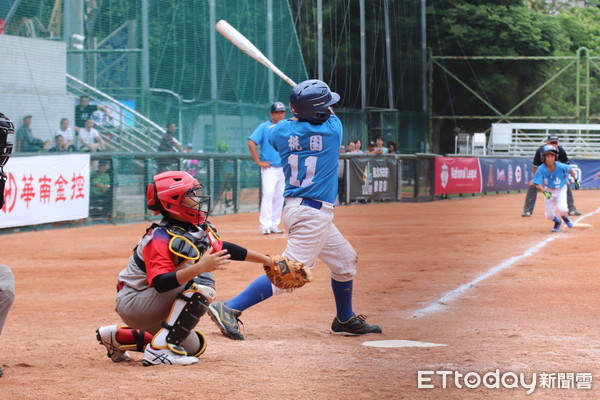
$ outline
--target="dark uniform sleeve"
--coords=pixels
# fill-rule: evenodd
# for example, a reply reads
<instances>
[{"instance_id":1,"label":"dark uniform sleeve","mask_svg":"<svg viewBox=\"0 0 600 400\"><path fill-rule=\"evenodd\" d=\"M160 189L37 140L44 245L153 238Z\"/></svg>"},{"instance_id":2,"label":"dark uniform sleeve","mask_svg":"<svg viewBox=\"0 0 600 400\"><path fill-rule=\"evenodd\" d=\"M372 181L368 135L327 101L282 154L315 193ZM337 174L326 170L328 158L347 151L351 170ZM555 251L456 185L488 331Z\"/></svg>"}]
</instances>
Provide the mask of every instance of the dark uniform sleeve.
<instances>
[{"instance_id":1,"label":"dark uniform sleeve","mask_svg":"<svg viewBox=\"0 0 600 400\"><path fill-rule=\"evenodd\" d=\"M533 166L538 167L542 164L541 158L541 154L543 147L544 146L542 146L537 149L533 159Z\"/></svg>"},{"instance_id":2,"label":"dark uniform sleeve","mask_svg":"<svg viewBox=\"0 0 600 400\"><path fill-rule=\"evenodd\" d=\"M230 255L231 256L231 260L236 261L245 261L247 254L247 249L234 243L223 241L223 249L226 249Z\"/></svg>"},{"instance_id":3,"label":"dark uniform sleeve","mask_svg":"<svg viewBox=\"0 0 600 400\"><path fill-rule=\"evenodd\" d=\"M559 146L558 149L559 154L558 155L558 161L567 164L571 163L570 162L568 158L567 154L563 147Z\"/></svg>"}]
</instances>

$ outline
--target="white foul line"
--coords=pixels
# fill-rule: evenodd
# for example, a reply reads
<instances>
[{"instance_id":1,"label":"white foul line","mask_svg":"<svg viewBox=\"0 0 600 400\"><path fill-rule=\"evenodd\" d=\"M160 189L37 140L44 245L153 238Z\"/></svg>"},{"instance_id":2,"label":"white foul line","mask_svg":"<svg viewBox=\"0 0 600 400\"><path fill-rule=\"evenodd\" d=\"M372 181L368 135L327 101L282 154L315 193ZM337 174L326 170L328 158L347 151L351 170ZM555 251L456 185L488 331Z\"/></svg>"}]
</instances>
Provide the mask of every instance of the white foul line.
<instances>
[{"instance_id":1,"label":"white foul line","mask_svg":"<svg viewBox=\"0 0 600 400\"><path fill-rule=\"evenodd\" d=\"M471 288L480 282L495 275L500 272L511 267L512 265L521 260L534 254L548 244L555 240L558 236L551 236L527 250L522 254L518 256L512 257L493 267L483 274L471 281L447 293L424 308L415 311L414 317L418 318L437 311L441 310L443 306L461 296ZM600 207L593 212L580 216L574 223L581 221L589 216L599 212Z\"/></svg>"}]
</instances>

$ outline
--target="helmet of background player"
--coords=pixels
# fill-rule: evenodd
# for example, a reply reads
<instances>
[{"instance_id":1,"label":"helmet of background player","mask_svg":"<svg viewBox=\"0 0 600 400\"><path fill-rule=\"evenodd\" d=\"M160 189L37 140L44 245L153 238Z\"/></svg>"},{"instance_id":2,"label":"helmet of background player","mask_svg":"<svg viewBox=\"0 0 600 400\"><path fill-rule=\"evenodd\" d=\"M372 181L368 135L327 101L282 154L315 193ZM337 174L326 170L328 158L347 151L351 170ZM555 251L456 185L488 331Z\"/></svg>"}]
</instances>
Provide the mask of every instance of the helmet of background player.
<instances>
[{"instance_id":1,"label":"helmet of background player","mask_svg":"<svg viewBox=\"0 0 600 400\"><path fill-rule=\"evenodd\" d=\"M160 214L167 218L172 218L198 225L204 223L207 219L210 207L210 197L200 194L203 187L196 179L186 172L182 171L167 171L154 176L153 182L148 185L146 193L146 201L148 210L153 210L155 215Z\"/></svg>"},{"instance_id":2,"label":"helmet of background player","mask_svg":"<svg viewBox=\"0 0 600 400\"><path fill-rule=\"evenodd\" d=\"M557 160L558 156L558 150L552 145L545 145L542 150L541 155L541 160L543 164L545 161L545 155L549 153L551 153L555 155L555 161Z\"/></svg>"},{"instance_id":3,"label":"helmet of background player","mask_svg":"<svg viewBox=\"0 0 600 400\"><path fill-rule=\"evenodd\" d=\"M325 123L331 114L329 107L340 100L340 96L336 93L331 91L327 84L319 80L307 80L297 85L292 91L290 95L290 109L294 116L300 120L318 124Z\"/></svg>"},{"instance_id":4,"label":"helmet of background player","mask_svg":"<svg viewBox=\"0 0 600 400\"><path fill-rule=\"evenodd\" d=\"M8 134L15 134L14 125L9 118L4 115L5 114L0 113L0 209L4 203L4 191L6 179L6 176L3 169L4 165L6 164L12 152L14 140L8 141Z\"/></svg>"},{"instance_id":5,"label":"helmet of background player","mask_svg":"<svg viewBox=\"0 0 600 400\"><path fill-rule=\"evenodd\" d=\"M285 105L281 102L276 102L272 104L270 108L270 113L272 113L282 111L286 111L286 109Z\"/></svg>"}]
</instances>

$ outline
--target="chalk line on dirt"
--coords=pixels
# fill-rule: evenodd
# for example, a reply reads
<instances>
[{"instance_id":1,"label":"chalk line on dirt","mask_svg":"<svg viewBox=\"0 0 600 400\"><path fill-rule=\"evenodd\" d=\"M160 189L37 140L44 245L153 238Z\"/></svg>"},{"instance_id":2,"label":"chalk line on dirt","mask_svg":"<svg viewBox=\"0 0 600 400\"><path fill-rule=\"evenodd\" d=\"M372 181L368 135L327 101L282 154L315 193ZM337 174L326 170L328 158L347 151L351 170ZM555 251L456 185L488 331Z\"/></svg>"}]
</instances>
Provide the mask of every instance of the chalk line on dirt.
<instances>
[{"instance_id":1,"label":"chalk line on dirt","mask_svg":"<svg viewBox=\"0 0 600 400\"><path fill-rule=\"evenodd\" d=\"M378 341L367 341L362 343L362 345L371 347L390 348L415 347L434 347L447 346L446 344L442 344L425 342L405 340L380 340Z\"/></svg>"},{"instance_id":2,"label":"chalk line on dirt","mask_svg":"<svg viewBox=\"0 0 600 400\"><path fill-rule=\"evenodd\" d=\"M556 239L558 236L551 236L526 250L523 254L510 258L491 268L481 275L471 281L460 286L446 293L441 297L425 307L414 312L413 316L417 318L439 311L447 304L460 297L470 289L480 282L493 276L502 271L511 267L517 262L534 254ZM581 216L574 221L575 224L594 214L599 213L600 207L594 211Z\"/></svg>"}]
</instances>

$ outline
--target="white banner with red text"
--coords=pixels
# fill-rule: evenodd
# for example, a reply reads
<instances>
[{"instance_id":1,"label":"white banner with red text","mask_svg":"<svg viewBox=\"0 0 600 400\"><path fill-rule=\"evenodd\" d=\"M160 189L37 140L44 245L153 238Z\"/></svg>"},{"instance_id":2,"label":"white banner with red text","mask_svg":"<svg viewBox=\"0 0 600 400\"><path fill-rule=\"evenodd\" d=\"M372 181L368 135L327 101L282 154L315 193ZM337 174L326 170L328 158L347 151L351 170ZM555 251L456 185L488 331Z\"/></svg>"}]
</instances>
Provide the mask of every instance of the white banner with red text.
<instances>
[{"instance_id":1,"label":"white banner with red text","mask_svg":"<svg viewBox=\"0 0 600 400\"><path fill-rule=\"evenodd\" d=\"M89 213L89 193L90 159L89 154L72 154L70 155L19 157L12 157L5 167L7 178L5 190L5 203L0 212L0 228L15 227L87 218Z\"/></svg>"}]
</instances>

